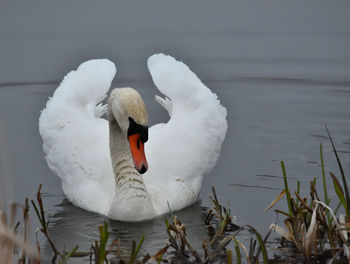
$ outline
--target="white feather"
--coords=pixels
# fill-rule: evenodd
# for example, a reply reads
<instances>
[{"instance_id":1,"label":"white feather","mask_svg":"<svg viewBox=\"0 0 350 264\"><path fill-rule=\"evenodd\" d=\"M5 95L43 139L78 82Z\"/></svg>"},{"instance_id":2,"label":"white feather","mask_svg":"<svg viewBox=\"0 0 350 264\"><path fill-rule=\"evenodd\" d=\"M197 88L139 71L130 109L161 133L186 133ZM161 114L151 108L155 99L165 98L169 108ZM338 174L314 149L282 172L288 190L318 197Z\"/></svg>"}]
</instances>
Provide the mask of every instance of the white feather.
<instances>
[{"instance_id":1,"label":"white feather","mask_svg":"<svg viewBox=\"0 0 350 264\"><path fill-rule=\"evenodd\" d=\"M170 99L166 97L164 98L159 97L161 96L156 95L155 98L156 101L166 109L170 117L172 116L172 103Z\"/></svg>"},{"instance_id":2,"label":"white feather","mask_svg":"<svg viewBox=\"0 0 350 264\"><path fill-rule=\"evenodd\" d=\"M165 124L159 124L151 127L149 141L145 146L149 164L149 169L144 178L147 188L152 187L152 191L149 192L151 199L158 202L153 207L162 212L167 212L166 200L170 205L171 209L177 210L193 204L198 199L203 177L210 172L216 163L221 151L221 147L227 131L226 110L217 98L216 94L212 93L184 63L177 61L172 57L161 54L155 54L148 59L148 67L154 83L161 92L171 100L171 119Z\"/></svg>"}]
</instances>

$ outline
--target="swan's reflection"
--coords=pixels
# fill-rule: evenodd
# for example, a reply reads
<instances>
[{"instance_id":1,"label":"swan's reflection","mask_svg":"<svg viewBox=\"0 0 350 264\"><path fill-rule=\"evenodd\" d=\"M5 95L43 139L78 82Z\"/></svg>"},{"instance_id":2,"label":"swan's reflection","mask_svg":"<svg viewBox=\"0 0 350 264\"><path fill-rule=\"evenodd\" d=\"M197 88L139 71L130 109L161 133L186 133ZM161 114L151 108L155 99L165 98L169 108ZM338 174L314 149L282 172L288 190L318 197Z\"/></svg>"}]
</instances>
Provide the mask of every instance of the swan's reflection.
<instances>
[{"instance_id":1,"label":"swan's reflection","mask_svg":"<svg viewBox=\"0 0 350 264\"><path fill-rule=\"evenodd\" d=\"M121 248L127 251L130 249L132 240L139 241L142 235L145 235L145 240L142 247L142 254L148 253L152 255L166 245L168 237L166 232L165 219L169 219L171 223L171 218L170 214L163 215L149 221L132 223L116 221L107 218L101 215L87 211L74 206L65 198L61 205L57 206L58 212L50 216L50 222L49 231L53 241L58 249L69 251L79 244L79 251L89 251L92 243L96 240L99 240L99 235L98 226L106 220L109 226L110 236L109 243L115 239L120 238ZM200 206L200 201L191 206L175 213L186 227L187 236L191 244L198 252L202 252L201 246L204 237L206 237L206 230L204 225L205 213L206 209ZM45 242L43 246L42 253L44 260L51 260L52 254L49 244ZM71 258L70 263L81 262L81 258L75 260ZM88 261L89 257L83 259Z\"/></svg>"}]
</instances>

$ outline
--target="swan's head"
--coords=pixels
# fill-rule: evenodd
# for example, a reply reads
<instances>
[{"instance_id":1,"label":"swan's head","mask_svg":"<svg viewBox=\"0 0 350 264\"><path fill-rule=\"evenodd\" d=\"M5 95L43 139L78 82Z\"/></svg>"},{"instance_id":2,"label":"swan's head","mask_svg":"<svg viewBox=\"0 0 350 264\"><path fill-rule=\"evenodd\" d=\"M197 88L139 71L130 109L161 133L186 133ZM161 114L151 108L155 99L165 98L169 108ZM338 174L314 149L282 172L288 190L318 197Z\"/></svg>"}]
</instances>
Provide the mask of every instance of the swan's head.
<instances>
[{"instance_id":1,"label":"swan's head","mask_svg":"<svg viewBox=\"0 0 350 264\"><path fill-rule=\"evenodd\" d=\"M117 121L122 131L128 139L132 156L133 158L135 168L142 174L146 172L148 168L144 150L144 144L148 139L148 117L145 105L139 93L135 90L131 88L117 88L112 91L108 99L108 111L107 116L110 121Z\"/></svg>"}]
</instances>

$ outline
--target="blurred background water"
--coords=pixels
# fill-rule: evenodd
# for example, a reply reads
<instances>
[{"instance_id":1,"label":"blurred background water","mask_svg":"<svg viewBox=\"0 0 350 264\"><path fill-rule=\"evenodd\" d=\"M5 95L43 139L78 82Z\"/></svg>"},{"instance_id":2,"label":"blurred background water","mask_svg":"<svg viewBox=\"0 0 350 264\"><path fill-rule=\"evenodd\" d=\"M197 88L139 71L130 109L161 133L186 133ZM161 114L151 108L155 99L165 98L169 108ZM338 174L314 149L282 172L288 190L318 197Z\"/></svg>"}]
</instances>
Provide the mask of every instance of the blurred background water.
<instances>
[{"instance_id":1,"label":"blurred background water","mask_svg":"<svg viewBox=\"0 0 350 264\"><path fill-rule=\"evenodd\" d=\"M0 200L7 202L11 200L22 203L26 197L34 198L39 183L43 183L44 203L51 216L51 232L59 248L71 248L78 243L85 250L98 235L96 226L103 222L104 217L76 208L64 199L59 178L48 169L43 155L41 138L38 132L38 118L47 100L67 72L74 69L83 61L94 58L108 58L116 63L118 71L112 87L129 86L137 89L145 99L151 124L167 121L167 112L153 100L158 92L152 82L146 66L147 57L158 52L167 53L185 62L219 98L228 111L229 128L217 166L204 180L199 203L178 213L185 223L193 241L200 241L204 235L203 214L209 203L210 188L214 185L222 202L230 207L239 224L251 224L263 233L267 233L269 224L277 219L273 211L263 215L263 210L282 189L280 161L284 159L292 190L301 180L302 192L305 196L312 177L320 177L319 144L323 143L326 169L340 175L323 125L328 124L344 165L345 175L350 174L350 2L345 0L241 1L180 0L176 1L153 0L143 1L95 1L91 0L61 1L33 1L1 0L0 6ZM110 221L114 237L119 236L126 242L146 234L146 249L152 253L166 242L163 216L152 221L131 224Z\"/></svg>"}]
</instances>

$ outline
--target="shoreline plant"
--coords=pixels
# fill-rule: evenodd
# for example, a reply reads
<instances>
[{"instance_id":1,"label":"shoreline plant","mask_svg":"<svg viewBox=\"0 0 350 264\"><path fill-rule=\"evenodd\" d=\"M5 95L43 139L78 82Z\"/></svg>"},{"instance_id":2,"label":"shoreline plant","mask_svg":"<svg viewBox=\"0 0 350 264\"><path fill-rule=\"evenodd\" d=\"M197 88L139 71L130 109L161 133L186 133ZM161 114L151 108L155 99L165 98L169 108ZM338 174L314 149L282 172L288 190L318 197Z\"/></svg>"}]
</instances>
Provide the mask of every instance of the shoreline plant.
<instances>
[{"instance_id":1,"label":"shoreline plant","mask_svg":"<svg viewBox=\"0 0 350 264\"><path fill-rule=\"evenodd\" d=\"M284 221L285 228L273 223L270 228L278 234L282 236L282 245L288 245L287 247L295 250L306 263L350 263L350 241L349 237L350 229L350 199L347 182L339 156L330 133L326 125L327 134L336 158L342 181L342 185L333 172L330 172L330 177L332 181L335 192L338 199L336 208L334 210L330 208L331 198L328 197L328 191L323 154L323 147L320 143L320 156L322 180L323 192L323 201L319 196L316 185L317 178L310 182L310 197L301 197L300 190L300 182L297 183L297 191L294 192L294 198L289 188L284 162L281 160L281 165L284 182L284 189L265 210L265 212L273 207L282 197L286 196L288 210L287 212L277 209L274 211L287 217ZM338 213L341 208L345 213Z\"/></svg>"}]
</instances>

